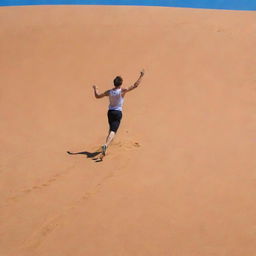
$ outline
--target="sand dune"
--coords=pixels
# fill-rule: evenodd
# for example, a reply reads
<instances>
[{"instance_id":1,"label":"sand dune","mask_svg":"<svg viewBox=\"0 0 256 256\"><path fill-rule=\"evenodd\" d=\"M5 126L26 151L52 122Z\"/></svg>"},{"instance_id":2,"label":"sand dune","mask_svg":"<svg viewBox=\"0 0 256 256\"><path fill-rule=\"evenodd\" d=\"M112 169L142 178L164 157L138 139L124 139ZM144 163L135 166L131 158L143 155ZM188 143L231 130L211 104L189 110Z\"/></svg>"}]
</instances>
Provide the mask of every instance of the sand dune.
<instances>
[{"instance_id":1,"label":"sand dune","mask_svg":"<svg viewBox=\"0 0 256 256\"><path fill-rule=\"evenodd\" d=\"M76 6L40 6L34 7L0 7L1 90L0 103L1 126L0 171L1 214L0 238L0 255L73 256L150 256L188 256L214 255L251 256L256 254L255 233L256 222L255 191L256 150L255 137L255 89L256 39L255 12L223 11L152 7ZM90 156L104 141L108 129L106 116L107 99L98 100L93 97L92 85L96 83L102 91L111 87L113 78L117 75L123 75L125 86L130 86L137 78L142 67L147 72L140 87L126 96L123 121L117 136L103 162L95 163ZM81 153L71 156L67 151Z\"/></svg>"}]
</instances>

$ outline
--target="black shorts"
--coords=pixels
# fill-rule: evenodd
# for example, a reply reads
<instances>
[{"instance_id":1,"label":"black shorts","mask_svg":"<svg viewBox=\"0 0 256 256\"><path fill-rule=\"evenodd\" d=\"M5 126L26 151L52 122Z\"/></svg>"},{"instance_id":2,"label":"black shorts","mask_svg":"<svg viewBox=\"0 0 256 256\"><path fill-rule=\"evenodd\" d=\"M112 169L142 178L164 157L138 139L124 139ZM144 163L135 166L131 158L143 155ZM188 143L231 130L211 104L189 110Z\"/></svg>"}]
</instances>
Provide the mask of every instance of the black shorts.
<instances>
[{"instance_id":1,"label":"black shorts","mask_svg":"<svg viewBox=\"0 0 256 256\"><path fill-rule=\"evenodd\" d=\"M109 109L108 114L109 130L115 132L117 132L118 129L122 118L122 112L118 110L110 110Z\"/></svg>"}]
</instances>

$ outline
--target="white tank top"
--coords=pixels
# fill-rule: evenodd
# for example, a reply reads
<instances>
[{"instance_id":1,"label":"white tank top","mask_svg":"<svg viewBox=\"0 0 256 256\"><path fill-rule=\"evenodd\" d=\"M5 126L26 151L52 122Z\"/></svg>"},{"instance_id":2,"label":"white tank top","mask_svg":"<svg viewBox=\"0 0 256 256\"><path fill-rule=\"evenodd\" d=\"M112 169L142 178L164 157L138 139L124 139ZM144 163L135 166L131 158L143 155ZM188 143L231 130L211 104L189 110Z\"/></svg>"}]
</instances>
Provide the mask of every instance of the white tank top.
<instances>
[{"instance_id":1,"label":"white tank top","mask_svg":"<svg viewBox=\"0 0 256 256\"><path fill-rule=\"evenodd\" d=\"M109 110L117 110L122 111L122 107L123 105L124 99L121 94L122 91L121 88L120 89L116 89L116 90L113 89L109 91L109 102L110 102L109 106Z\"/></svg>"}]
</instances>

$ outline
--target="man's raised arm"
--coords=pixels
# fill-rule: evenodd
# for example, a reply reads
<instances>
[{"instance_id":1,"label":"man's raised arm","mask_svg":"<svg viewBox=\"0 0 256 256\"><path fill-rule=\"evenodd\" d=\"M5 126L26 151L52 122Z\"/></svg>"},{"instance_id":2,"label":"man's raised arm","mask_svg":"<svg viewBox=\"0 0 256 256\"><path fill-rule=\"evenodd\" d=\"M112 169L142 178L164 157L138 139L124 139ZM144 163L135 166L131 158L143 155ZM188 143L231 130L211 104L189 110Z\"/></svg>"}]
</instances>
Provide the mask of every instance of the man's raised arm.
<instances>
[{"instance_id":1,"label":"man's raised arm","mask_svg":"<svg viewBox=\"0 0 256 256\"><path fill-rule=\"evenodd\" d=\"M108 96L109 91L105 91L104 93L99 93L98 87L94 85L93 84L94 94L97 99L102 98L105 96Z\"/></svg>"},{"instance_id":2,"label":"man's raised arm","mask_svg":"<svg viewBox=\"0 0 256 256\"><path fill-rule=\"evenodd\" d=\"M131 91L139 86L140 83L142 78L143 77L145 72L144 71L143 69L140 73L140 75L137 81L131 86L126 89L124 89L123 93L125 94L127 92Z\"/></svg>"}]
</instances>

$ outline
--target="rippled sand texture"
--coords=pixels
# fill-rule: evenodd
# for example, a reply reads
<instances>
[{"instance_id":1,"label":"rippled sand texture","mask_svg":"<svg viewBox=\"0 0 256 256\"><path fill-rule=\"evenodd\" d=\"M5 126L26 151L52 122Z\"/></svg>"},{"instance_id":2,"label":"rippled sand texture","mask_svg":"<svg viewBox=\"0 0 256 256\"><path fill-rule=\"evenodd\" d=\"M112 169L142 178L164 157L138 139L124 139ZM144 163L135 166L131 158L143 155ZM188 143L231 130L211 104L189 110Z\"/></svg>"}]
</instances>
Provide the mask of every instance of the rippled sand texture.
<instances>
[{"instance_id":1,"label":"rippled sand texture","mask_svg":"<svg viewBox=\"0 0 256 256\"><path fill-rule=\"evenodd\" d=\"M0 255L5 256L249 256L256 255L256 172L256 111L255 97L256 93L256 37L256 12L223 11L149 7L57 6L36 6L32 7L0 7L0 48L1 52L0 67L0 114L1 118L0 133L0 223ZM142 67L147 72L140 87L126 96L122 123L120 129L103 162L97 163L92 159L105 139L108 128L106 115L108 99L97 100L93 96L92 85L96 84L102 92L111 87L113 78L117 75L124 77L124 86L130 86L137 78Z\"/></svg>"}]
</instances>

